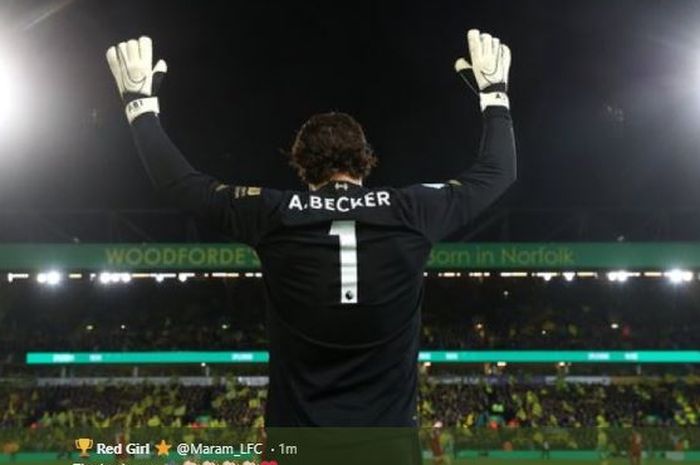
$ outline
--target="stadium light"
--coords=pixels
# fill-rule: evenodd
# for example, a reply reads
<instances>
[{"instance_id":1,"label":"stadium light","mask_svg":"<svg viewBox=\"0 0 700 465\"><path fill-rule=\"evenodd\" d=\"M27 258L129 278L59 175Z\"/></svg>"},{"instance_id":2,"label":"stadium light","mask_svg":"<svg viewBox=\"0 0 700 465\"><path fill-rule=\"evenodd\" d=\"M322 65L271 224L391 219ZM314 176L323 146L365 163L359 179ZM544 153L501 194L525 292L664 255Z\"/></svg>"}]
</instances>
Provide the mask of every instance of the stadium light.
<instances>
[{"instance_id":1,"label":"stadium light","mask_svg":"<svg viewBox=\"0 0 700 465\"><path fill-rule=\"evenodd\" d=\"M500 367L502 368L507 366L507 363L504 361L498 361L496 365L498 366L496 367Z\"/></svg>"},{"instance_id":2,"label":"stadium light","mask_svg":"<svg viewBox=\"0 0 700 465\"><path fill-rule=\"evenodd\" d=\"M530 275L526 272L501 272L500 275L501 277L510 278L525 278L529 276Z\"/></svg>"},{"instance_id":3,"label":"stadium light","mask_svg":"<svg viewBox=\"0 0 700 465\"><path fill-rule=\"evenodd\" d=\"M13 81L15 81L10 75L9 62L5 54L0 53L0 126L4 126L6 122L10 119L16 105L15 98L16 92L13 85Z\"/></svg>"},{"instance_id":4,"label":"stadium light","mask_svg":"<svg viewBox=\"0 0 700 465\"><path fill-rule=\"evenodd\" d=\"M615 323L611 323L610 328L614 330L617 330L619 328L619 324L614 322Z\"/></svg>"},{"instance_id":5,"label":"stadium light","mask_svg":"<svg viewBox=\"0 0 700 465\"><path fill-rule=\"evenodd\" d=\"M155 282L161 283L167 278L176 278L178 274L174 273L152 273L151 276L157 281Z\"/></svg>"},{"instance_id":6,"label":"stadium light","mask_svg":"<svg viewBox=\"0 0 700 465\"><path fill-rule=\"evenodd\" d=\"M679 284L692 281L693 277L693 273L691 271L678 269L674 269L667 272L663 274L668 278L671 283L675 284Z\"/></svg>"},{"instance_id":7,"label":"stadium light","mask_svg":"<svg viewBox=\"0 0 700 465\"><path fill-rule=\"evenodd\" d=\"M118 277L113 274L114 273L108 272L101 272L99 278L100 283L105 284L110 284L118 281Z\"/></svg>"},{"instance_id":8,"label":"stadium light","mask_svg":"<svg viewBox=\"0 0 700 465\"><path fill-rule=\"evenodd\" d=\"M8 273L7 275L7 279L9 283L11 283L18 279L29 279L30 275L27 273Z\"/></svg>"},{"instance_id":9,"label":"stadium light","mask_svg":"<svg viewBox=\"0 0 700 465\"><path fill-rule=\"evenodd\" d=\"M0 52L0 130L3 130L3 139L10 135L9 129L14 129L18 127L17 123L22 120L26 109L32 106L31 97L26 90L32 85L28 82L28 76L23 75L21 71L22 67L18 58L22 53L11 54L9 50L17 48L10 44L10 37L2 37L2 28L0 25L0 44L5 47Z\"/></svg>"},{"instance_id":10,"label":"stadium light","mask_svg":"<svg viewBox=\"0 0 700 465\"><path fill-rule=\"evenodd\" d=\"M630 273L624 270L621 270L617 271L612 271L607 273L607 277L609 281L614 282L626 282L631 275Z\"/></svg>"},{"instance_id":11,"label":"stadium light","mask_svg":"<svg viewBox=\"0 0 700 465\"><path fill-rule=\"evenodd\" d=\"M438 272L438 277L449 278L454 278L461 277L461 273L459 272L440 272L439 274Z\"/></svg>"},{"instance_id":12,"label":"stadium light","mask_svg":"<svg viewBox=\"0 0 700 465\"><path fill-rule=\"evenodd\" d=\"M535 276L540 277L544 279L544 281L549 282L553 277L557 276L557 273L553 272L539 272L534 274Z\"/></svg>"},{"instance_id":13,"label":"stadium light","mask_svg":"<svg viewBox=\"0 0 700 465\"><path fill-rule=\"evenodd\" d=\"M60 272L53 270L45 272L42 272L37 275L37 283L44 284L52 286L58 285L62 279L62 275Z\"/></svg>"},{"instance_id":14,"label":"stadium light","mask_svg":"<svg viewBox=\"0 0 700 465\"><path fill-rule=\"evenodd\" d=\"M121 324L120 327L121 330L126 330L126 326L125 324Z\"/></svg>"},{"instance_id":15,"label":"stadium light","mask_svg":"<svg viewBox=\"0 0 700 465\"><path fill-rule=\"evenodd\" d=\"M573 281L576 275L576 273L574 272L563 272L562 274L566 281L570 282Z\"/></svg>"},{"instance_id":16,"label":"stadium light","mask_svg":"<svg viewBox=\"0 0 700 465\"><path fill-rule=\"evenodd\" d=\"M240 274L236 272L214 272L209 275L213 278L236 278L240 277Z\"/></svg>"},{"instance_id":17,"label":"stadium light","mask_svg":"<svg viewBox=\"0 0 700 465\"><path fill-rule=\"evenodd\" d=\"M116 283L129 283L132 279L131 273L122 273L104 272L99 273L99 283L106 285Z\"/></svg>"}]
</instances>

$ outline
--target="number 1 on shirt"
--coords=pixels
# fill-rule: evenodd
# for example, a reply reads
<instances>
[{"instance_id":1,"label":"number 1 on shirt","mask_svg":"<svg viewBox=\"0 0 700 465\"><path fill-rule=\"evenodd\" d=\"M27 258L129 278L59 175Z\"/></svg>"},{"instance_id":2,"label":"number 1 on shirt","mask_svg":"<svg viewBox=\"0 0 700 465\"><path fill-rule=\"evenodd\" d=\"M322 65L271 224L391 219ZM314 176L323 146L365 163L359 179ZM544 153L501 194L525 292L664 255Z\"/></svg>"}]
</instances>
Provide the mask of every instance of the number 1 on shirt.
<instances>
[{"instance_id":1,"label":"number 1 on shirt","mask_svg":"<svg viewBox=\"0 0 700 465\"><path fill-rule=\"evenodd\" d=\"M356 221L333 221L329 233L331 235L336 235L339 237L340 271L341 284L340 289L340 300L341 304L353 304L358 302L357 297L358 276L357 273L357 254Z\"/></svg>"}]
</instances>

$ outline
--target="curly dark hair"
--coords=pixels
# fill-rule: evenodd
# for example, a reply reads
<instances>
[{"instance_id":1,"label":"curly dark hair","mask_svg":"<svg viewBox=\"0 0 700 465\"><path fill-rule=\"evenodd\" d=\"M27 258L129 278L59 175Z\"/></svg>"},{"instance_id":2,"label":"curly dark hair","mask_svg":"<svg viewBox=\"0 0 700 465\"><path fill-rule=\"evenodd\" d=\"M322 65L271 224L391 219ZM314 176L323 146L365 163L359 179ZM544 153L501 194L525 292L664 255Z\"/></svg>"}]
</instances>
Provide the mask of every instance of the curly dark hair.
<instances>
[{"instance_id":1,"label":"curly dark hair","mask_svg":"<svg viewBox=\"0 0 700 465\"><path fill-rule=\"evenodd\" d=\"M347 114L335 112L314 115L306 121L297 133L290 154L290 163L305 183L316 185L329 181L334 174L345 173L355 178L366 178L377 163L377 159L366 140L363 128L354 118Z\"/></svg>"}]
</instances>

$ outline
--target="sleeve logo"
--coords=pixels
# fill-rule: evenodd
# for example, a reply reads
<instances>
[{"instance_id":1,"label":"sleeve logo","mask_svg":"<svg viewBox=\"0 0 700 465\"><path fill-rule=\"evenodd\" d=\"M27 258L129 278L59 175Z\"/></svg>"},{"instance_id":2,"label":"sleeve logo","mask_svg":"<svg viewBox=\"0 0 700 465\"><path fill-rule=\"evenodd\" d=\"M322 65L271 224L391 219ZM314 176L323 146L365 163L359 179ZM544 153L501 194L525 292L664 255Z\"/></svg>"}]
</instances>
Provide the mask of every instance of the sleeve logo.
<instances>
[{"instance_id":1,"label":"sleeve logo","mask_svg":"<svg viewBox=\"0 0 700 465\"><path fill-rule=\"evenodd\" d=\"M262 191L262 187L253 187L235 186L233 193L235 199L252 196L256 196L260 195Z\"/></svg>"}]
</instances>

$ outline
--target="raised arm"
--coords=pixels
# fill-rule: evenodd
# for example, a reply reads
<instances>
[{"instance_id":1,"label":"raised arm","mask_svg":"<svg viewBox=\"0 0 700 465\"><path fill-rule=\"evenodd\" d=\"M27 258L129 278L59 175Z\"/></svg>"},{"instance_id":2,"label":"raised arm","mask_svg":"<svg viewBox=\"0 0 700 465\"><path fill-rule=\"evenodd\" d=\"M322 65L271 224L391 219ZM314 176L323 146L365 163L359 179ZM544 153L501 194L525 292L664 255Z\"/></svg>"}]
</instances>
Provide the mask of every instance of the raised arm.
<instances>
[{"instance_id":1,"label":"raised arm","mask_svg":"<svg viewBox=\"0 0 700 465\"><path fill-rule=\"evenodd\" d=\"M510 61L510 50L497 39L476 30L469 30L468 37L471 64L461 58L455 65L457 72L476 83L483 117L482 136L477 158L473 165L456 177L443 184L424 184L412 186L403 190L406 195L407 206L415 227L423 232L432 241L437 241L465 226L506 191L516 178L516 149L507 93L507 84ZM467 77L467 69L471 71Z\"/></svg>"},{"instance_id":2,"label":"raised arm","mask_svg":"<svg viewBox=\"0 0 700 465\"><path fill-rule=\"evenodd\" d=\"M513 126L509 110L502 106L487 106L483 113L483 126L480 146L477 158L473 165L458 176L448 182L465 197L467 220L474 218L501 196L516 179L516 153Z\"/></svg>"},{"instance_id":3,"label":"raised arm","mask_svg":"<svg viewBox=\"0 0 700 465\"><path fill-rule=\"evenodd\" d=\"M152 68L152 43L149 37L123 42L107 51L107 60L114 76L121 96L125 104L126 115L130 124L140 158L156 190L168 203L206 219L214 226L238 240L255 245L267 227L269 212L274 206L276 191L222 184L212 177L196 171L188 162L162 128L158 117L159 107L155 94L159 83L167 70L165 62L161 60Z\"/></svg>"},{"instance_id":4,"label":"raised arm","mask_svg":"<svg viewBox=\"0 0 700 465\"><path fill-rule=\"evenodd\" d=\"M192 213L208 217L213 220L217 220L218 199L217 192L227 187L210 176L200 173L194 169L164 131L156 114L151 112L143 114L133 120L131 127L138 153L157 193L170 204L176 206Z\"/></svg>"},{"instance_id":5,"label":"raised arm","mask_svg":"<svg viewBox=\"0 0 700 465\"><path fill-rule=\"evenodd\" d=\"M476 215L501 195L516 178L516 158L515 143L507 93L508 76L511 62L511 53L508 46L501 43L499 39L473 29L468 32L469 52L472 64L462 57L455 62L455 71L469 82L470 75L467 70L472 71L478 90L480 105L484 118L482 137L478 157L473 166L456 178L456 184L461 184L469 187L473 195L472 216Z\"/></svg>"}]
</instances>

